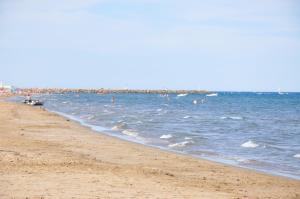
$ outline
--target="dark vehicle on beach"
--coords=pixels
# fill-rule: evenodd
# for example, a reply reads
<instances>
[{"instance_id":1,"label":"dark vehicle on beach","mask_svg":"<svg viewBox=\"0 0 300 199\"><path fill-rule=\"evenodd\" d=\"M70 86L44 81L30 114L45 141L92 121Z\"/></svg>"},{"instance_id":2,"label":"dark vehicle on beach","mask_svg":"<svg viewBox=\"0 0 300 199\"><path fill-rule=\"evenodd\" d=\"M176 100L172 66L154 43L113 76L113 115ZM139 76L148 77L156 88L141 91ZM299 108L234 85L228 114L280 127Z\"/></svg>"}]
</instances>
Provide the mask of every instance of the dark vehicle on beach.
<instances>
[{"instance_id":1,"label":"dark vehicle on beach","mask_svg":"<svg viewBox=\"0 0 300 199\"><path fill-rule=\"evenodd\" d=\"M23 102L23 103L34 106L42 106L43 104L43 102L38 100L25 99Z\"/></svg>"}]
</instances>

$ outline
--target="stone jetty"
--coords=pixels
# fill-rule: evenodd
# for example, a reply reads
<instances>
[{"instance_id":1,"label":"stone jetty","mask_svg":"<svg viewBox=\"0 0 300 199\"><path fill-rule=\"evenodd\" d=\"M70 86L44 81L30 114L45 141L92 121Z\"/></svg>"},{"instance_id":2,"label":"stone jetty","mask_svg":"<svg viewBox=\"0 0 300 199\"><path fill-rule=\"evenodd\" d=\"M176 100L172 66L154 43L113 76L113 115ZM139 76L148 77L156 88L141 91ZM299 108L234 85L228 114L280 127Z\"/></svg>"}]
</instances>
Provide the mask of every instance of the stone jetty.
<instances>
[{"instance_id":1,"label":"stone jetty","mask_svg":"<svg viewBox=\"0 0 300 199\"><path fill-rule=\"evenodd\" d=\"M106 89L102 88L98 89L83 89L57 88L23 88L19 90L19 94L25 95L30 94L48 94L59 93L57 94L64 93L91 93L102 94L117 93L115 94L122 93L127 93L146 94L206 94L211 93L210 91L202 90L165 90L157 89L153 90L143 89Z\"/></svg>"}]
</instances>

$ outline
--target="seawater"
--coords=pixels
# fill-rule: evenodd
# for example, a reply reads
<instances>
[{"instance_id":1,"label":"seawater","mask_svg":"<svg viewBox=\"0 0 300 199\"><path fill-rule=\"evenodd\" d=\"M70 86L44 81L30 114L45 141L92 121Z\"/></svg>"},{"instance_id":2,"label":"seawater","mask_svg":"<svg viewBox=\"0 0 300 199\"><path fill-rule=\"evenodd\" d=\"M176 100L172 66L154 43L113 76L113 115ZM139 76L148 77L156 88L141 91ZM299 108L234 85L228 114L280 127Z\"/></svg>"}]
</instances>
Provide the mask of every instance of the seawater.
<instances>
[{"instance_id":1,"label":"seawater","mask_svg":"<svg viewBox=\"0 0 300 199\"><path fill-rule=\"evenodd\" d=\"M213 95L197 94L180 95L172 94L168 95L150 94L107 94L103 95L95 94L77 93L38 95L34 98L44 101L45 108L51 111L57 112L80 122L104 133L124 139L144 144L229 164L248 168L279 175L300 179L300 93L269 93L219 92ZM12 100L21 101L18 96ZM114 95L115 102L111 103Z\"/></svg>"}]
</instances>

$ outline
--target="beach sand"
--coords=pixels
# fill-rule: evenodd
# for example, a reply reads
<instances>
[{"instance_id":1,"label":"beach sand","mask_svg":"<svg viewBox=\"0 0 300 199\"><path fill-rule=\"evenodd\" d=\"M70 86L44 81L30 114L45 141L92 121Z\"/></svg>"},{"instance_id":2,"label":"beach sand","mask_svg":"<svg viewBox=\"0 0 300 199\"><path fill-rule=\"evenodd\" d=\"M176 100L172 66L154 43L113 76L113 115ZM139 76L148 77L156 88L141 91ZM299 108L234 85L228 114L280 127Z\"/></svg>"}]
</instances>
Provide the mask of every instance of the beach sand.
<instances>
[{"instance_id":1,"label":"beach sand","mask_svg":"<svg viewBox=\"0 0 300 199\"><path fill-rule=\"evenodd\" d=\"M65 118L36 107L7 102L0 102L0 199L13 198L102 198L207 198L213 199L224 198L281 198L285 199L292 198L300 198L300 181L264 174L249 170L238 168L165 151L113 138L93 131Z\"/></svg>"}]
</instances>

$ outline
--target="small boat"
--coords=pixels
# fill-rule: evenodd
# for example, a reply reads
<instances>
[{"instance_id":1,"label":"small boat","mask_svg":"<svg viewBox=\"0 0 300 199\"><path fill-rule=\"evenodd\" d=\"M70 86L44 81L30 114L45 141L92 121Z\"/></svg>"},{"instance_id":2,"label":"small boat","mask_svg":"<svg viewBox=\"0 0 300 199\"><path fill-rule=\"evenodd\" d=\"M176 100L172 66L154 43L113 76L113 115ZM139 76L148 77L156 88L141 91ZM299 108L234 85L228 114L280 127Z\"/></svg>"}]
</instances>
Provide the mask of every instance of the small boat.
<instances>
[{"instance_id":1,"label":"small boat","mask_svg":"<svg viewBox=\"0 0 300 199\"><path fill-rule=\"evenodd\" d=\"M30 100L27 99L23 101L23 103L34 106L43 106L43 102L39 100L34 100L28 99Z\"/></svg>"},{"instance_id":2,"label":"small boat","mask_svg":"<svg viewBox=\"0 0 300 199\"><path fill-rule=\"evenodd\" d=\"M184 94L178 94L177 97L184 97L188 95L187 93L182 93Z\"/></svg>"},{"instance_id":3,"label":"small boat","mask_svg":"<svg viewBox=\"0 0 300 199\"><path fill-rule=\"evenodd\" d=\"M214 97L218 96L218 93L210 93L212 94L208 94L205 96L210 97Z\"/></svg>"}]
</instances>

